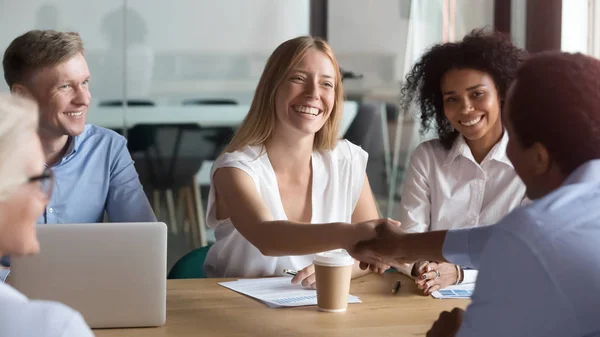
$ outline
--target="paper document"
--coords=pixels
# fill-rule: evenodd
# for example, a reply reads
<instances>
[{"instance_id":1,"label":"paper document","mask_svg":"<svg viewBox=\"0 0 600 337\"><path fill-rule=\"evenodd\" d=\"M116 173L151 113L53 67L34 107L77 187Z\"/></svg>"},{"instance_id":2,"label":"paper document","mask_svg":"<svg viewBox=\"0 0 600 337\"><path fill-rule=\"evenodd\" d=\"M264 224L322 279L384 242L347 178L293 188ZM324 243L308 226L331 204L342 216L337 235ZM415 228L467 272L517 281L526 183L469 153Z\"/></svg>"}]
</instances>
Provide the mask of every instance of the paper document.
<instances>
[{"instance_id":1,"label":"paper document","mask_svg":"<svg viewBox=\"0 0 600 337\"><path fill-rule=\"evenodd\" d=\"M471 283L469 284L465 284L453 285L443 289L433 292L432 295L433 297L438 299L457 298L470 298L472 294L475 287L475 283Z\"/></svg>"},{"instance_id":2,"label":"paper document","mask_svg":"<svg viewBox=\"0 0 600 337\"><path fill-rule=\"evenodd\" d=\"M317 305L317 301L316 290L307 289L299 285L291 284L291 277L274 277L272 278L246 279L241 279L236 281L224 282L218 284L222 286L242 294L252 297L261 301L271 308L304 306ZM361 303L360 299L355 296L349 295L348 303Z\"/></svg>"}]
</instances>

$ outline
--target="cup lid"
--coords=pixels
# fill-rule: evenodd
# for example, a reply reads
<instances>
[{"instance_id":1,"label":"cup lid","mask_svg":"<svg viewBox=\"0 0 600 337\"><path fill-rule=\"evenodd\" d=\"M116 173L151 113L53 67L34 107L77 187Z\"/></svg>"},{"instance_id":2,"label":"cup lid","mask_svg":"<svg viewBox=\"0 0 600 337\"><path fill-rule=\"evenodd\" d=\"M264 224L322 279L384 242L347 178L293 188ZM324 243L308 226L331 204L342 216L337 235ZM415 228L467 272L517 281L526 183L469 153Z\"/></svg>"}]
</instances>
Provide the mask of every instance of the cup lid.
<instances>
[{"instance_id":1,"label":"cup lid","mask_svg":"<svg viewBox=\"0 0 600 337\"><path fill-rule=\"evenodd\" d=\"M334 251L329 251L321 253L317 253L312 263L316 265L327 266L346 266L354 264L354 259L344 250L332 250Z\"/></svg>"}]
</instances>

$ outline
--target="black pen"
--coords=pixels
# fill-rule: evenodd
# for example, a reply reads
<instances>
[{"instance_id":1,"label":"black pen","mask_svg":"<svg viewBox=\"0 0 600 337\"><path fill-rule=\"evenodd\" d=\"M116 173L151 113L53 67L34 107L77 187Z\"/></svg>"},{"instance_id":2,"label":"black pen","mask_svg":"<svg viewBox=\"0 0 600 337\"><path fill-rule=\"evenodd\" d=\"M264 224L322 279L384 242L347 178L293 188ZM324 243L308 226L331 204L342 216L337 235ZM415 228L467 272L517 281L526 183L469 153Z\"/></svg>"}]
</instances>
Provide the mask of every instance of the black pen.
<instances>
[{"instance_id":1,"label":"black pen","mask_svg":"<svg viewBox=\"0 0 600 337\"><path fill-rule=\"evenodd\" d=\"M292 276L296 276L297 275L297 271L286 269L283 270L284 273Z\"/></svg>"},{"instance_id":2,"label":"black pen","mask_svg":"<svg viewBox=\"0 0 600 337\"><path fill-rule=\"evenodd\" d=\"M392 294L396 294L399 290L401 286L401 281L397 280L392 290Z\"/></svg>"}]
</instances>

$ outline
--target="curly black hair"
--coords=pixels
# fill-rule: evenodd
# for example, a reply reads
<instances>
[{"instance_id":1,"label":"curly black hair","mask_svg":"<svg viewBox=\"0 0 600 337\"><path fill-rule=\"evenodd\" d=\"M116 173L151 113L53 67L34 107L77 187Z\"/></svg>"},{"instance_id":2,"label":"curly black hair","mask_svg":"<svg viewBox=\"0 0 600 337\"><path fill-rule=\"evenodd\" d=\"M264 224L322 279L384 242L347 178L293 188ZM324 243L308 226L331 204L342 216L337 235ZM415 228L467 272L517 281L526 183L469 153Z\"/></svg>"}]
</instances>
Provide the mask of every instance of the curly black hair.
<instances>
[{"instance_id":1,"label":"curly black hair","mask_svg":"<svg viewBox=\"0 0 600 337\"><path fill-rule=\"evenodd\" d=\"M406 76L406 81L401 91L400 104L402 111L406 111L414 101L420 109L421 129L421 134L428 132L432 127L432 122L435 117L438 138L444 147L449 150L458 135L458 131L454 130L445 116L443 106L443 97L440 86L441 80L445 73L452 69L473 69L485 72L491 76L497 89L501 104L503 104L509 85L515 76L519 65L527 57L527 53L514 45L505 34L497 32L488 32L483 29L476 29L464 37L462 41L450 43L438 44L428 49Z\"/></svg>"},{"instance_id":2,"label":"curly black hair","mask_svg":"<svg viewBox=\"0 0 600 337\"><path fill-rule=\"evenodd\" d=\"M579 53L572 54L553 51L540 53L528 59L519 69L516 75L517 82L509 98L509 107L506 118L510 121L518 144L523 148L529 148L535 143L541 143L549 152L565 176L569 175L579 167L590 160L600 159L600 60ZM531 88L535 88L532 94Z\"/></svg>"}]
</instances>

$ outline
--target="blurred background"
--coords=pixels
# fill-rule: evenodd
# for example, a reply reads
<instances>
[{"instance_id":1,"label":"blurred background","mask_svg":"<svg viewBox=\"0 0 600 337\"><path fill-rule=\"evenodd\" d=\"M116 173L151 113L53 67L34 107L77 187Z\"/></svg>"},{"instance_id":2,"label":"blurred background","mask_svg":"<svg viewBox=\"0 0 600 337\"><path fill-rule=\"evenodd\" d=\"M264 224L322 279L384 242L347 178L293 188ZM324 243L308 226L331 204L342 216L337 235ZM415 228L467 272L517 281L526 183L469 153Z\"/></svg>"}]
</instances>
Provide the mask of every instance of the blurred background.
<instances>
[{"instance_id":1,"label":"blurred background","mask_svg":"<svg viewBox=\"0 0 600 337\"><path fill-rule=\"evenodd\" d=\"M93 96L87 122L115 130L126 137L143 185L159 219L170 225L168 267L190 250L210 244L215 238L204 222L211 165L247 112L266 60L275 47L287 39L309 34L326 38L334 49L343 71L346 98L340 136L350 140L369 152L368 174L382 216L395 217L395 206L399 203L403 172L411 151L420 142L432 136L419 134L414 111L399 111L397 103L404 76L425 49L435 43L458 40L474 28L486 27L508 33L517 45L533 52L558 49L600 56L600 0L194 0L115 0L93 1L67 0L0 0L0 49L4 50L15 37L31 29L50 29L79 32L84 40L86 58L92 75L91 90ZM0 85L0 91L8 91L7 85Z\"/></svg>"}]
</instances>

